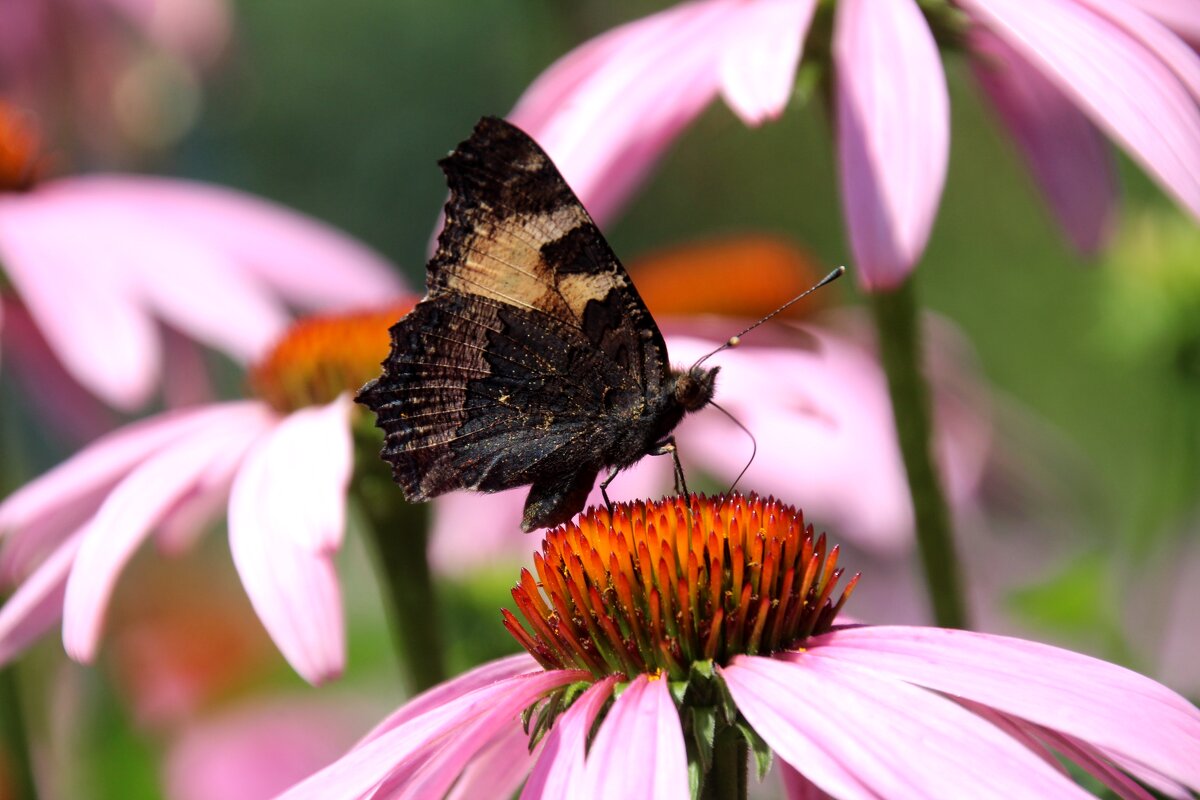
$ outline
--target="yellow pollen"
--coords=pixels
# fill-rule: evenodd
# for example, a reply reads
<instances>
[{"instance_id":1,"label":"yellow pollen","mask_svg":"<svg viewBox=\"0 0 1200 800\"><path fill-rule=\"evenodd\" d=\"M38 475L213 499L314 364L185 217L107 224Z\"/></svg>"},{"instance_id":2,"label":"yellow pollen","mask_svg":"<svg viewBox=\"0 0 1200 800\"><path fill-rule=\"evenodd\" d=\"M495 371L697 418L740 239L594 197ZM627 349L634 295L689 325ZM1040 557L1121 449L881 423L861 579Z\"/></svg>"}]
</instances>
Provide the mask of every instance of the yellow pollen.
<instances>
[{"instance_id":1,"label":"yellow pollen","mask_svg":"<svg viewBox=\"0 0 1200 800\"><path fill-rule=\"evenodd\" d=\"M380 365L389 352L389 328L413 307L414 301L405 301L380 310L314 316L297 321L263 359L251 368L249 382L254 393L282 412L290 412L302 407L328 403L345 391L356 392L364 383L380 374Z\"/></svg>"},{"instance_id":2,"label":"yellow pollen","mask_svg":"<svg viewBox=\"0 0 1200 800\"><path fill-rule=\"evenodd\" d=\"M612 515L604 508L591 508L574 522L549 532L534 560L534 572L525 569L512 594L522 620L508 610L502 611L508 631L545 667L587 669L599 678L608 675L664 674L671 680L684 680L692 662L710 660L723 664L735 655L768 653L795 647L808 637L828 630L856 583L857 574L835 600L833 591L843 571L837 567L838 547L827 548L824 534L817 537L797 510L772 499L736 494L711 498L702 495L614 505Z\"/></svg>"}]
</instances>

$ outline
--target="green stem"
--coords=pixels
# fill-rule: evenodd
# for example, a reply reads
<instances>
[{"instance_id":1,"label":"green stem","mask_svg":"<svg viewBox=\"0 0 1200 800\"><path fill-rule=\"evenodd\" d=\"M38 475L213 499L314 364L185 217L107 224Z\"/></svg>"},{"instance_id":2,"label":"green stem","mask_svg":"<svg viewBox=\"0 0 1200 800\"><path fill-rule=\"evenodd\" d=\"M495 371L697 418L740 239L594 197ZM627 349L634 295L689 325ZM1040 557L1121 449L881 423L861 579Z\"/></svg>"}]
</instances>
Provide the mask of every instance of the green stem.
<instances>
[{"instance_id":1,"label":"green stem","mask_svg":"<svg viewBox=\"0 0 1200 800\"><path fill-rule=\"evenodd\" d=\"M0 669L0 739L6 746L7 763L11 787L15 792L14 798L32 800L37 797L36 784L18 684L15 663Z\"/></svg>"},{"instance_id":2,"label":"green stem","mask_svg":"<svg viewBox=\"0 0 1200 800\"><path fill-rule=\"evenodd\" d=\"M367 519L381 582L387 596L399 660L410 687L416 694L446 679L443 644L441 640L437 598L427 554L428 532L428 506L407 503L400 489L392 482L386 466L378 457L378 445L360 442L357 451L364 454L357 466L353 492L363 514Z\"/></svg>"},{"instance_id":3,"label":"green stem","mask_svg":"<svg viewBox=\"0 0 1200 800\"><path fill-rule=\"evenodd\" d=\"M875 320L879 337L881 358L887 377L900 448L906 469L915 518L917 541L936 623L942 627L967 628L968 624L961 583L959 562L956 556L947 503L933 457L932 420L928 386L921 365L922 351L915 289L911 277L894 292L880 292L872 295Z\"/></svg>"},{"instance_id":4,"label":"green stem","mask_svg":"<svg viewBox=\"0 0 1200 800\"><path fill-rule=\"evenodd\" d=\"M704 780L700 795L701 800L746 800L748 793L748 746L738 730L732 726L726 726L715 738L713 745L713 763Z\"/></svg>"}]
</instances>

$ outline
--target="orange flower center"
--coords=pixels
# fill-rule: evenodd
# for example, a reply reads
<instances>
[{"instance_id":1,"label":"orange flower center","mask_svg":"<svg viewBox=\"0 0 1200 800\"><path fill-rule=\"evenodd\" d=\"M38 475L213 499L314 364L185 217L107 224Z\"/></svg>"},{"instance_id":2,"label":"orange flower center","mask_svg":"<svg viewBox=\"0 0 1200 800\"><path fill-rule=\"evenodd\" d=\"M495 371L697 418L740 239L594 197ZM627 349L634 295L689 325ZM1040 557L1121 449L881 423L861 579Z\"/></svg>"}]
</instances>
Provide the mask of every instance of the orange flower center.
<instances>
[{"instance_id":1,"label":"orange flower center","mask_svg":"<svg viewBox=\"0 0 1200 800\"><path fill-rule=\"evenodd\" d=\"M764 654L791 647L809 636L827 631L857 582L857 573L835 601L832 593L844 570L837 567L838 547L827 549L824 533L817 538L798 510L774 500L736 494L710 498L702 495L668 498L659 502L615 504L611 516L605 508L591 508L575 522L551 531L534 557L537 579L526 569L512 594L525 625L506 609L502 612L509 632L547 669L585 668L597 676L664 672L671 680L685 680L692 662L710 660L723 664L736 654Z\"/></svg>"},{"instance_id":2,"label":"orange flower center","mask_svg":"<svg viewBox=\"0 0 1200 800\"><path fill-rule=\"evenodd\" d=\"M381 310L314 316L298 321L264 358L251 369L249 379L252 391L284 414L306 406L328 403L345 391L353 392L380 373L380 365L389 352L389 328L413 307L414 301L406 301Z\"/></svg>"},{"instance_id":3,"label":"orange flower center","mask_svg":"<svg viewBox=\"0 0 1200 800\"><path fill-rule=\"evenodd\" d=\"M42 171L44 164L39 131L34 117L13 104L0 100L0 191L25 191L32 187Z\"/></svg>"}]
</instances>

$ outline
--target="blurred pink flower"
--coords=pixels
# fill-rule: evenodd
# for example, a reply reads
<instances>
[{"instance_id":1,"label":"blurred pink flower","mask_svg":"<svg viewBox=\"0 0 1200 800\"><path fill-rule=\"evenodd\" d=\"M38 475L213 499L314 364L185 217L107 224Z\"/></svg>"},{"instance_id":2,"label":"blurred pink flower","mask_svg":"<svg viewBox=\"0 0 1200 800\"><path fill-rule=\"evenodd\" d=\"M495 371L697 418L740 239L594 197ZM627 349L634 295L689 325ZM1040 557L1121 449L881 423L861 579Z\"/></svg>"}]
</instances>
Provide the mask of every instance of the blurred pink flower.
<instances>
[{"instance_id":1,"label":"blurred pink flower","mask_svg":"<svg viewBox=\"0 0 1200 800\"><path fill-rule=\"evenodd\" d=\"M0 663L7 662L62 618L64 649L75 660L90 662L96 657L106 612L119 575L142 542L153 534L166 550L181 550L228 504L230 546L244 586L260 619L283 654L301 676L314 684L339 675L345 659L341 599L332 560L341 543L352 452L349 424L352 402L345 396L324 407L302 409L284 417L261 401L243 401L160 415L110 433L55 469L13 493L0 506L0 533L4 537L0 560L0 580L17 588L0 612Z\"/></svg>"},{"instance_id":2,"label":"blurred pink flower","mask_svg":"<svg viewBox=\"0 0 1200 800\"><path fill-rule=\"evenodd\" d=\"M766 656L738 656L718 671L739 711L783 762L789 797L901 797L1092 797L1069 778L1054 755L1075 763L1123 797L1149 797L1129 776L1178 796L1200 788L1200 712L1185 699L1149 679L1112 664L1050 646L1004 637L934 627L844 627L806 640L803 649ZM439 795L455 786L453 797L509 796L526 780L521 798L688 798L688 769L679 715L667 680L635 675L609 709L585 751L595 719L615 690L617 677L596 680L585 670L543 670L527 655L491 662L416 698L389 717L344 756L283 795L288 800ZM530 755L521 722L522 711L552 691L580 681L593 682Z\"/></svg>"},{"instance_id":3,"label":"blurred pink flower","mask_svg":"<svg viewBox=\"0 0 1200 800\"><path fill-rule=\"evenodd\" d=\"M0 94L36 110L50 125L108 163L132 149L165 144L180 137L196 119L200 101L199 81L204 70L214 65L226 49L233 25L229 0L0 0L0 75Z\"/></svg>"},{"instance_id":4,"label":"blurred pink flower","mask_svg":"<svg viewBox=\"0 0 1200 800\"><path fill-rule=\"evenodd\" d=\"M288 662L308 681L318 683L339 675L345 659L340 589L332 560L341 544L345 523L346 493L353 469L351 419L358 412L347 392L374 374L387 349L387 326L412 305L410 298L382 311L313 318L294 326L255 367L250 379L263 399L221 403L151 417L106 435L54 469L11 494L0 506L0 583L18 586L0 612L0 663L7 662L62 618L64 647L71 657L88 663L96 657L106 612L120 574L142 542L152 535L166 551L181 551L227 507L231 551L244 587L260 620Z\"/></svg>"},{"instance_id":5,"label":"blurred pink flower","mask_svg":"<svg viewBox=\"0 0 1200 800\"><path fill-rule=\"evenodd\" d=\"M912 545L912 510L903 463L898 449L885 376L875 354L866 320L846 312L827 315L822 322L796 327L775 323L756 331L737 348L714 359L721 366L715 400L755 434L758 452L738 485L760 493L799 498L813 518L843 531L846 540L881 555L895 556ZM946 322L930 320L928 355L935 391L939 455L952 504L960 508L971 503L990 449L988 399L968 346ZM527 546L518 535L525 489L490 495L457 492L440 499L433 521L431 560L443 571L452 573L489 564L505 553L519 559ZM751 438L718 410L713 407L688 417L675 432L689 484L710 475L723 491L751 458ZM660 319L673 363L684 366L715 350L743 321L725 318L707 320ZM659 496L674 486L670 458L648 457L618 476L607 491L614 501ZM597 487L588 499L589 506L603 504Z\"/></svg>"},{"instance_id":6,"label":"blurred pink flower","mask_svg":"<svg viewBox=\"0 0 1200 800\"><path fill-rule=\"evenodd\" d=\"M202 717L189 723L167 749L164 768L165 797L171 800L268 800L331 760L353 742L353 727L360 715L349 712L345 701L334 703L328 698L316 701L306 695L243 703L220 713Z\"/></svg>"},{"instance_id":7,"label":"blurred pink flower","mask_svg":"<svg viewBox=\"0 0 1200 800\"><path fill-rule=\"evenodd\" d=\"M1193 37L1197 30L1186 8L1171 0L1051 0L1033 5L1019 0L954 0L968 18L967 46L977 48L978 72L1074 243L1089 251L1099 246L1112 211L1115 192L1104 147L1099 147L1093 125L1123 146L1172 197L1196 217L1200 212L1200 60L1167 25ZM750 126L779 115L787 103L816 0L696 0L619 27L580 46L547 69L521 96L509 117L545 147L594 216L603 222L622 204L678 133L720 93L738 116ZM924 250L942 192L949 150L949 101L937 45L916 0L840 0L835 11L832 49L843 209L860 280L869 289L892 289L906 277Z\"/></svg>"},{"instance_id":8,"label":"blurred pink flower","mask_svg":"<svg viewBox=\"0 0 1200 800\"><path fill-rule=\"evenodd\" d=\"M261 355L290 323L289 306L311 309L341 309L379 302L400 293L400 280L382 257L329 226L281 206L228 189L181 180L116 175L67 178L47 182L24 192L0 193L0 268L51 350L79 383L107 402L126 411L143 405L156 387L162 366L160 321L244 363Z\"/></svg>"}]
</instances>

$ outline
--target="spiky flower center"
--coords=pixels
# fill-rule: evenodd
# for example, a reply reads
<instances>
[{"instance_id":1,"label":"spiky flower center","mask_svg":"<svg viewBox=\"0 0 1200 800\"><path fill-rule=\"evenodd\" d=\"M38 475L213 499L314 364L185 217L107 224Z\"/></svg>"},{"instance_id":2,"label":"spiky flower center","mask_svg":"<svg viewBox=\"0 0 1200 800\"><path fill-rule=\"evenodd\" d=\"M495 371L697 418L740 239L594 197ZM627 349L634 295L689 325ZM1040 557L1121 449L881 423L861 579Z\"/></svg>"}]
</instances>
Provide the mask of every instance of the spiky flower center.
<instances>
[{"instance_id":1,"label":"spiky flower center","mask_svg":"<svg viewBox=\"0 0 1200 800\"><path fill-rule=\"evenodd\" d=\"M550 532L533 560L537 578L527 569L512 594L524 623L505 608L504 625L546 669L582 668L597 676L664 673L672 680L684 680L693 662L712 661L722 665L737 654L765 654L781 650L828 629L858 580L857 573L835 601L833 591L844 570L837 567L838 547L827 549L825 535L816 536L799 511L775 500L737 494L710 498L702 495L615 505L611 515L606 508L592 508L574 522Z\"/></svg>"},{"instance_id":2,"label":"spiky flower center","mask_svg":"<svg viewBox=\"0 0 1200 800\"><path fill-rule=\"evenodd\" d=\"M366 382L379 374L381 363L389 352L389 327L412 308L411 301L372 311L313 316L296 322L266 356L251 369L249 379L252 391L284 414L303 407L330 402L343 392L357 390Z\"/></svg>"}]
</instances>

